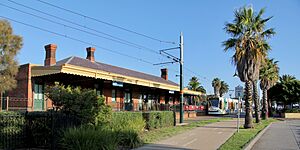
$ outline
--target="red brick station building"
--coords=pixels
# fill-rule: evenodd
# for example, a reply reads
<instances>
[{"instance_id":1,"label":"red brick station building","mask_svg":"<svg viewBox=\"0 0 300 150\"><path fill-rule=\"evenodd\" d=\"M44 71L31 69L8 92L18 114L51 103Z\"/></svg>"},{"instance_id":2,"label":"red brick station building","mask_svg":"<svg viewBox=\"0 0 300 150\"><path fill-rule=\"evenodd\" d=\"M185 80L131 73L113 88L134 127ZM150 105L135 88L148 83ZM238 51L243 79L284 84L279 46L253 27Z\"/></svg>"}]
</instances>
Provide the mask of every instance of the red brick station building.
<instances>
[{"instance_id":1,"label":"red brick station building","mask_svg":"<svg viewBox=\"0 0 300 150\"><path fill-rule=\"evenodd\" d=\"M10 110L23 108L23 110L32 111L42 111L53 108L51 100L46 100L44 93L44 89L45 85L53 85L55 81L65 85L78 86L85 88L95 89L98 95L104 95L107 104L111 105L114 111L140 111L146 109L152 111L157 104L178 104L180 95L179 92L179 85L169 80L168 79L168 69L161 69L161 77L151 75L136 71L123 68L102 63L96 61L94 56L95 48L91 47L86 48L87 54L86 59L74 56L57 61L55 56L57 47L55 44L50 44L45 46L46 56L44 61L44 65L24 64L19 66L19 71L16 77L17 81L17 87L11 91L7 92L1 103L2 107ZM185 89L184 93L186 101L192 102L194 97L201 96L202 93Z\"/></svg>"}]
</instances>

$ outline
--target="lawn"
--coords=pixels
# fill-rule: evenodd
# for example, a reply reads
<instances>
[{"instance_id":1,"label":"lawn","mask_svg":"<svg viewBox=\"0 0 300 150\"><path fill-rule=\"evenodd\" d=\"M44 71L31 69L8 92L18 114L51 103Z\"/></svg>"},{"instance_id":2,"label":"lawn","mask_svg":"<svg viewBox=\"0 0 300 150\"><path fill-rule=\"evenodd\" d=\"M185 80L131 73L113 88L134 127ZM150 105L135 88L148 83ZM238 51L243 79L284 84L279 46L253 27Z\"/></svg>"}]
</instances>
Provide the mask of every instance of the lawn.
<instances>
[{"instance_id":1,"label":"lawn","mask_svg":"<svg viewBox=\"0 0 300 150\"><path fill-rule=\"evenodd\" d=\"M157 129L146 132L144 132L141 136L141 137L145 144L152 143L153 143L162 139L164 139L183 132L194 128L204 126L211 123L219 122L223 120L228 120L232 118L213 118L215 119L205 120L199 121L188 124L189 125L179 126L169 127Z\"/></svg>"},{"instance_id":2,"label":"lawn","mask_svg":"<svg viewBox=\"0 0 300 150\"><path fill-rule=\"evenodd\" d=\"M220 150L239 150L243 149L245 145L251 141L257 134L271 123L276 121L278 120L272 119L271 118L267 120L262 120L261 123L258 124L254 123L254 128L250 129L248 129L240 128L240 132L239 133L237 132L222 145L219 149Z\"/></svg>"}]
</instances>

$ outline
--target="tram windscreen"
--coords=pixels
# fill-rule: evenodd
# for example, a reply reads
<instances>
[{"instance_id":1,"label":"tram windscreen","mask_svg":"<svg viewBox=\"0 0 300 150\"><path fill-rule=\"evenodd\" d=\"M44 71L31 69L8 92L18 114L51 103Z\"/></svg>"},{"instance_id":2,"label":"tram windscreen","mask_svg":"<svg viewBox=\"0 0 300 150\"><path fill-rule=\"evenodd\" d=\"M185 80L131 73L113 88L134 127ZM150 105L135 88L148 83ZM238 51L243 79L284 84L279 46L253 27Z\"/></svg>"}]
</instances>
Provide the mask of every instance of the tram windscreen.
<instances>
[{"instance_id":1,"label":"tram windscreen","mask_svg":"<svg viewBox=\"0 0 300 150\"><path fill-rule=\"evenodd\" d=\"M210 100L211 106L218 107L219 107L219 100Z\"/></svg>"}]
</instances>

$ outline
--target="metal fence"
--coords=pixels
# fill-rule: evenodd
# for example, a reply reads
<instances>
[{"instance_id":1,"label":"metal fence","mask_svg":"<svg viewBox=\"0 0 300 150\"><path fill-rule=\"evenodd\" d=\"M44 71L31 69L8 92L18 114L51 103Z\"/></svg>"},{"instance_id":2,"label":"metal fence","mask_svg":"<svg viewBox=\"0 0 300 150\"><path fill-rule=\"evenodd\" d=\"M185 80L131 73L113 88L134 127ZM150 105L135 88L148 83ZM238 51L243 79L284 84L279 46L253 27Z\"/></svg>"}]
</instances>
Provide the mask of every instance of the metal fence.
<instances>
[{"instance_id":1,"label":"metal fence","mask_svg":"<svg viewBox=\"0 0 300 150\"><path fill-rule=\"evenodd\" d=\"M180 109L180 108L179 104L171 104L153 103L130 103L116 102L112 102L110 103L106 103L111 106L113 111L179 111ZM186 111L196 111L198 112L205 111L205 106L189 105L183 105L183 110Z\"/></svg>"},{"instance_id":2,"label":"metal fence","mask_svg":"<svg viewBox=\"0 0 300 150\"><path fill-rule=\"evenodd\" d=\"M0 115L0 149L8 150L13 149L26 149L30 148L47 149L58 149L58 140L61 135L63 130L69 127L79 126L81 124L80 120L73 116L58 113L52 112L36 112L30 113L2 112Z\"/></svg>"},{"instance_id":3,"label":"metal fence","mask_svg":"<svg viewBox=\"0 0 300 150\"><path fill-rule=\"evenodd\" d=\"M10 110L18 110L25 111L29 109L27 108L32 108L33 104L32 105L33 101L32 100L27 98L11 97L2 97L0 101L0 111L3 110L9 111Z\"/></svg>"}]
</instances>

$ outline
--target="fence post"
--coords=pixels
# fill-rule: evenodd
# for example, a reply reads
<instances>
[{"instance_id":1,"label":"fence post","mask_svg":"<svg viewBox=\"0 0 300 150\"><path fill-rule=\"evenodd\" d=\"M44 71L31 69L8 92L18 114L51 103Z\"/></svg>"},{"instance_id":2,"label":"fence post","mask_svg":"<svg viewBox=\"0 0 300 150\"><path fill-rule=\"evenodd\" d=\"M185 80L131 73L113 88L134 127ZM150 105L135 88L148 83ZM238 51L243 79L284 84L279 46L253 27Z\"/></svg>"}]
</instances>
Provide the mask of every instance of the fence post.
<instances>
[{"instance_id":1,"label":"fence post","mask_svg":"<svg viewBox=\"0 0 300 150\"><path fill-rule=\"evenodd\" d=\"M7 97L6 100L6 111L10 110L9 109L9 97Z\"/></svg>"},{"instance_id":2,"label":"fence post","mask_svg":"<svg viewBox=\"0 0 300 150\"><path fill-rule=\"evenodd\" d=\"M55 144L54 137L54 120L53 116L54 118L53 113L54 110L52 108L51 113L51 118L50 116L51 120L51 144L50 149L53 150L54 150L55 146L53 145Z\"/></svg>"}]
</instances>

